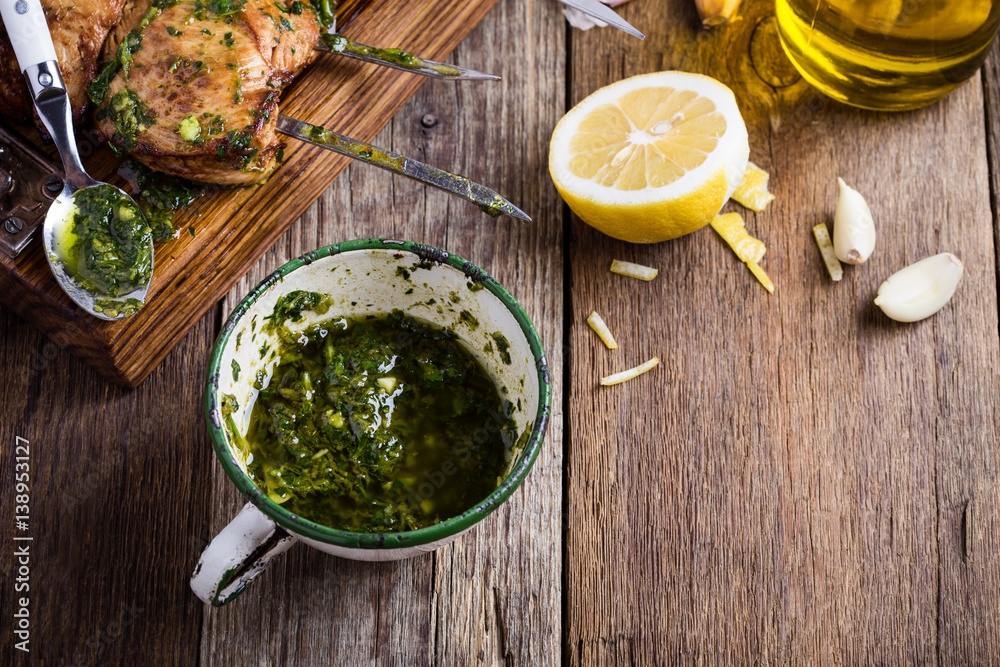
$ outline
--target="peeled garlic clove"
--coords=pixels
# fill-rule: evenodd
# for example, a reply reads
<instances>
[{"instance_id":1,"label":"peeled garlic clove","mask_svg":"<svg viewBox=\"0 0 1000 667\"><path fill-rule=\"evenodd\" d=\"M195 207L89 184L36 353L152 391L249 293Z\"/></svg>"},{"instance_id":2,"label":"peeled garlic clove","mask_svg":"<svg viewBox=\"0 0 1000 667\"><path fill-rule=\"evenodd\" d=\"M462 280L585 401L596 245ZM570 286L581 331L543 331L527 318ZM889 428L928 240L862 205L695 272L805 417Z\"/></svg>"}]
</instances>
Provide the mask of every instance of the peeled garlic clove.
<instances>
[{"instance_id":1,"label":"peeled garlic clove","mask_svg":"<svg viewBox=\"0 0 1000 667\"><path fill-rule=\"evenodd\" d=\"M839 188L839 196L835 216L833 238L835 253L842 262L853 264L863 264L871 255L874 249L876 236L872 214L863 196L845 183L842 178L838 178Z\"/></svg>"},{"instance_id":2,"label":"peeled garlic clove","mask_svg":"<svg viewBox=\"0 0 1000 667\"><path fill-rule=\"evenodd\" d=\"M914 263L890 276L879 288L877 297L874 303L891 319L902 322L914 322L922 320L938 312L952 297L963 274L963 263L951 253L942 253Z\"/></svg>"}]
</instances>

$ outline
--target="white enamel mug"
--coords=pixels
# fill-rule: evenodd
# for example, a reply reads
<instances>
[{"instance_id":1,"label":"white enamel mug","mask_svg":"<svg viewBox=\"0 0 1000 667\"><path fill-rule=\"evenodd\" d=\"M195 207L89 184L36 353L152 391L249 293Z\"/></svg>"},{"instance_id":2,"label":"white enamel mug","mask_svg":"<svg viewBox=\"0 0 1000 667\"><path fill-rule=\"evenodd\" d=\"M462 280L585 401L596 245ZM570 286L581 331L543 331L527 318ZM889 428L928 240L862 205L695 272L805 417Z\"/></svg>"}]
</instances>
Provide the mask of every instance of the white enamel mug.
<instances>
[{"instance_id":1,"label":"white enamel mug","mask_svg":"<svg viewBox=\"0 0 1000 667\"><path fill-rule=\"evenodd\" d=\"M321 248L291 261L259 284L233 311L217 340L210 363L204 407L212 443L221 465L249 502L205 549L191 579L191 588L203 600L217 606L233 600L275 557L299 541L330 554L356 560L379 561L403 559L436 549L459 537L499 507L523 481L539 453L550 410L551 390L548 368L539 337L522 308L501 285L475 265L440 249L412 242L373 239L347 242ZM277 337L262 326L280 297L298 289L328 296L331 307L322 315L304 310L302 321L288 325L295 331L325 319L387 313L395 309L455 331L462 343L487 369L504 397L512 403L519 444L510 459L505 477L490 495L460 515L422 529L395 533L352 533L332 529L295 515L269 499L246 474L246 455L231 437L231 428L245 434L257 391L252 384L257 372L276 362ZM416 491L426 497L447 482L447 475L429 476ZM224 417L222 401L225 396L235 398L236 411ZM464 310L474 319L460 317Z\"/></svg>"}]
</instances>

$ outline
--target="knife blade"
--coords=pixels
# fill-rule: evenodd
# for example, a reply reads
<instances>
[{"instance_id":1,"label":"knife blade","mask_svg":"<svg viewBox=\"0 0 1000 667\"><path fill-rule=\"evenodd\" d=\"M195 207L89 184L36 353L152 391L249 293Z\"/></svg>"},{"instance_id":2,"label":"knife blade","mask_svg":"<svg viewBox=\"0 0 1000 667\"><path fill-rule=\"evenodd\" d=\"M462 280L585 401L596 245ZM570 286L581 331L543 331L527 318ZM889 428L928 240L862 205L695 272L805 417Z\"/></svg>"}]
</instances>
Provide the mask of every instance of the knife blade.
<instances>
[{"instance_id":1,"label":"knife blade","mask_svg":"<svg viewBox=\"0 0 1000 667\"><path fill-rule=\"evenodd\" d=\"M559 2L576 9L592 17L600 20L631 35L644 40L644 35L623 19L618 14L598 0L559 0Z\"/></svg>"},{"instance_id":2,"label":"knife blade","mask_svg":"<svg viewBox=\"0 0 1000 667\"><path fill-rule=\"evenodd\" d=\"M277 121L276 128L278 132L421 182L472 202L486 213L494 217L505 214L524 221L531 221L529 216L496 192L466 178L337 133L327 129L300 121L282 114Z\"/></svg>"},{"instance_id":3,"label":"knife blade","mask_svg":"<svg viewBox=\"0 0 1000 667\"><path fill-rule=\"evenodd\" d=\"M500 80L498 76L449 64L421 58L400 49L386 49L360 44L338 34L327 33L320 36L315 48L320 51L327 52L379 65L430 77L457 80Z\"/></svg>"}]
</instances>

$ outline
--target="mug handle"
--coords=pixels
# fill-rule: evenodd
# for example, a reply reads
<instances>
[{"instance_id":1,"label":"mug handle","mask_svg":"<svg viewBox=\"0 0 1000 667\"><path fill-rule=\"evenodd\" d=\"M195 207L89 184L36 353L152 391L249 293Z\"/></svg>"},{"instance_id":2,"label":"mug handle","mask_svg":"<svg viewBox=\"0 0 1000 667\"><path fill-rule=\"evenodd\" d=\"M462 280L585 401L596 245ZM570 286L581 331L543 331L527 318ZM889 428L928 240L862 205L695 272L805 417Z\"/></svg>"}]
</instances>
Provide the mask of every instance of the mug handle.
<instances>
[{"instance_id":1,"label":"mug handle","mask_svg":"<svg viewBox=\"0 0 1000 667\"><path fill-rule=\"evenodd\" d=\"M269 566L273 559L288 549L298 540L265 515L254 505L248 502L239 513L211 542L203 552L191 578L190 585L194 593L202 600L216 606L222 606L236 598L244 588Z\"/></svg>"}]
</instances>

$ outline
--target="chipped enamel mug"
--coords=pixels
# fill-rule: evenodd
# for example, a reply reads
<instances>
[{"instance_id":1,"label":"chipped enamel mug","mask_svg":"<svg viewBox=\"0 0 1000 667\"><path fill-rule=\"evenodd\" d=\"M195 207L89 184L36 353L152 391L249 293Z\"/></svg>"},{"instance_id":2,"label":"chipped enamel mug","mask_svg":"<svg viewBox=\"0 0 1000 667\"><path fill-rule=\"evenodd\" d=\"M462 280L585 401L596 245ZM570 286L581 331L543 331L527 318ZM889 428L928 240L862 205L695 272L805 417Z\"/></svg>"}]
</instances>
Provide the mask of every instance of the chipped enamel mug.
<instances>
[{"instance_id":1,"label":"chipped enamel mug","mask_svg":"<svg viewBox=\"0 0 1000 667\"><path fill-rule=\"evenodd\" d=\"M240 302L225 324L212 353L205 396L205 411L212 444L223 469L249 501L205 549L189 583L198 597L218 607L231 601L279 555L298 542L342 558L369 561L398 560L429 552L452 541L475 526L508 499L526 477L539 452L550 412L551 389L547 364L538 334L521 307L503 286L472 263L436 248L411 242L372 239L347 242L321 248L293 260L268 277ZM288 325L296 330L333 317L355 317L397 310L451 329L484 366L514 406L513 416L522 445L512 453L504 479L488 497L458 516L418 530L393 533L352 533L328 528L287 511L267 497L247 475L245 454L232 442L229 427L245 434L257 390L252 386L256 374L278 359L261 349L277 349L276 335L265 333L263 325L280 297L297 289L329 295L332 305L324 315L303 311L303 321ZM224 419L221 404L226 395L235 397L238 408ZM490 343L495 332L509 341L507 355ZM474 328L459 318L462 310L469 311L480 324Z\"/></svg>"}]
</instances>

